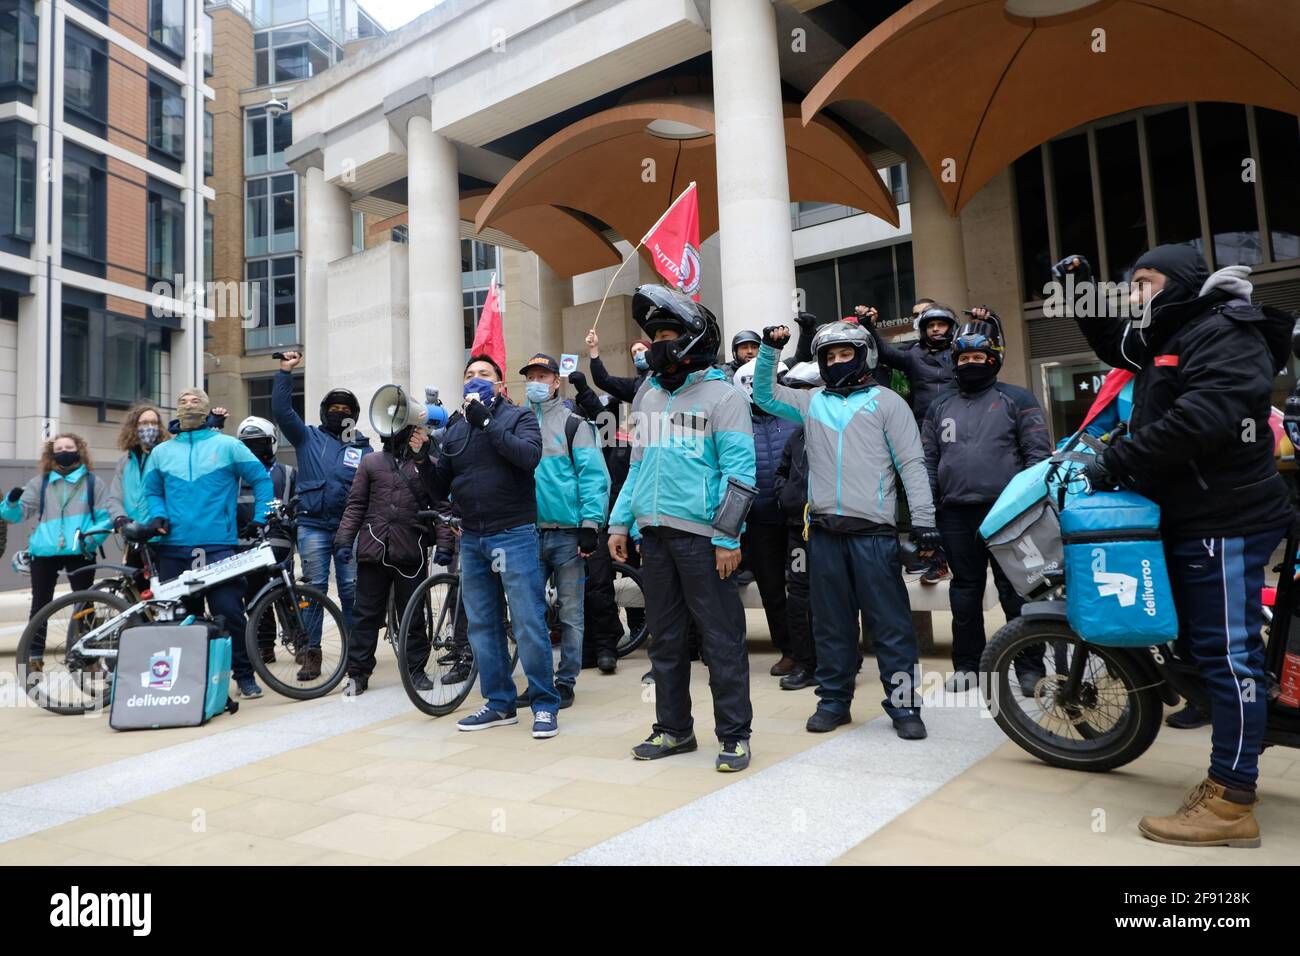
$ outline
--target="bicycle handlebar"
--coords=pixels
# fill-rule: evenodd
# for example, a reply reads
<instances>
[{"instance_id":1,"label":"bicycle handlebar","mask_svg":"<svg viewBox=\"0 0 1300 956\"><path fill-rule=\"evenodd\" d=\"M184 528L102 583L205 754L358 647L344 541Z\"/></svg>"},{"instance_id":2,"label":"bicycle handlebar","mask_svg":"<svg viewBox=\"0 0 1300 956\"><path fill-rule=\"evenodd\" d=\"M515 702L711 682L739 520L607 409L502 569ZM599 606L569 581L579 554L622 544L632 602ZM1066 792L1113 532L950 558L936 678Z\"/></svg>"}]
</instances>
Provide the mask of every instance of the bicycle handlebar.
<instances>
[{"instance_id":1,"label":"bicycle handlebar","mask_svg":"<svg viewBox=\"0 0 1300 956\"><path fill-rule=\"evenodd\" d=\"M445 524L452 528L460 528L462 519L454 517L448 517L435 510L421 510L416 513L416 518L425 521L431 521L435 524Z\"/></svg>"}]
</instances>

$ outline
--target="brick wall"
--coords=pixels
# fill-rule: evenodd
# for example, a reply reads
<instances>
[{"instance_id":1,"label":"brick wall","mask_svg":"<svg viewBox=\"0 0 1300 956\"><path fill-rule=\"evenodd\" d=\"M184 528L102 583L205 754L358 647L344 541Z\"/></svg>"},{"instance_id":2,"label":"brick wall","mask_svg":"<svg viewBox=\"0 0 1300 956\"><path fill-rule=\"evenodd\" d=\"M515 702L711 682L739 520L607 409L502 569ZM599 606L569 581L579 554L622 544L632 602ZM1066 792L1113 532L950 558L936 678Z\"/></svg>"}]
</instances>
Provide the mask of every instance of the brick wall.
<instances>
[{"instance_id":1,"label":"brick wall","mask_svg":"<svg viewBox=\"0 0 1300 956\"><path fill-rule=\"evenodd\" d=\"M148 0L111 0L109 7L109 26L140 45L148 47Z\"/></svg>"},{"instance_id":2,"label":"brick wall","mask_svg":"<svg viewBox=\"0 0 1300 956\"><path fill-rule=\"evenodd\" d=\"M132 287L144 289L149 288L146 276L147 220L147 206L146 173L109 156L106 183L107 232L106 243L108 264L106 278Z\"/></svg>"},{"instance_id":3,"label":"brick wall","mask_svg":"<svg viewBox=\"0 0 1300 956\"><path fill-rule=\"evenodd\" d=\"M109 44L108 81L108 141L141 156L148 156L148 90L147 67L144 61L124 51L115 44Z\"/></svg>"}]
</instances>

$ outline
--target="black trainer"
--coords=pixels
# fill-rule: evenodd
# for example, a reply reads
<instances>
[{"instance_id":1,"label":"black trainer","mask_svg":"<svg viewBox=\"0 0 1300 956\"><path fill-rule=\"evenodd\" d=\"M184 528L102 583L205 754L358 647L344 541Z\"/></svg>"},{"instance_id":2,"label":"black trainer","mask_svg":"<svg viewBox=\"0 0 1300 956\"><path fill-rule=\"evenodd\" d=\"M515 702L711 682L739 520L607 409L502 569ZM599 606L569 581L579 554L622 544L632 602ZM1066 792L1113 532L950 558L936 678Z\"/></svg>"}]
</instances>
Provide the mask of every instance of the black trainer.
<instances>
[{"instance_id":1,"label":"black trainer","mask_svg":"<svg viewBox=\"0 0 1300 956\"><path fill-rule=\"evenodd\" d=\"M893 725L899 738L906 740L916 740L925 739L928 733L919 713L907 713L893 719Z\"/></svg>"},{"instance_id":2,"label":"black trainer","mask_svg":"<svg viewBox=\"0 0 1300 956\"><path fill-rule=\"evenodd\" d=\"M1176 729L1194 729L1211 724L1211 718L1192 702L1188 701L1182 709L1166 717L1165 724Z\"/></svg>"},{"instance_id":3,"label":"black trainer","mask_svg":"<svg viewBox=\"0 0 1300 956\"><path fill-rule=\"evenodd\" d=\"M596 666L602 674L612 674L616 672L617 666L617 657L613 652L607 651L603 651L598 654Z\"/></svg>"},{"instance_id":4,"label":"black trainer","mask_svg":"<svg viewBox=\"0 0 1300 956\"><path fill-rule=\"evenodd\" d=\"M653 733L644 742L635 746L632 750L633 758L640 760L652 760L674 755L695 751L698 747L697 741L693 734L684 738L677 738L665 733Z\"/></svg>"},{"instance_id":5,"label":"black trainer","mask_svg":"<svg viewBox=\"0 0 1300 956\"><path fill-rule=\"evenodd\" d=\"M792 672L780 679L779 685L782 690L797 690L809 687L816 686L816 682L813 669L804 667L796 667Z\"/></svg>"},{"instance_id":6,"label":"black trainer","mask_svg":"<svg viewBox=\"0 0 1300 956\"><path fill-rule=\"evenodd\" d=\"M819 707L809 718L806 724L806 731L813 733L825 733L833 730L837 727L852 722L849 714L838 714Z\"/></svg>"},{"instance_id":7,"label":"black trainer","mask_svg":"<svg viewBox=\"0 0 1300 956\"><path fill-rule=\"evenodd\" d=\"M565 709L573 705L575 697L575 692L573 687L568 685L557 684L556 689L559 695L560 701L558 709Z\"/></svg>"}]
</instances>

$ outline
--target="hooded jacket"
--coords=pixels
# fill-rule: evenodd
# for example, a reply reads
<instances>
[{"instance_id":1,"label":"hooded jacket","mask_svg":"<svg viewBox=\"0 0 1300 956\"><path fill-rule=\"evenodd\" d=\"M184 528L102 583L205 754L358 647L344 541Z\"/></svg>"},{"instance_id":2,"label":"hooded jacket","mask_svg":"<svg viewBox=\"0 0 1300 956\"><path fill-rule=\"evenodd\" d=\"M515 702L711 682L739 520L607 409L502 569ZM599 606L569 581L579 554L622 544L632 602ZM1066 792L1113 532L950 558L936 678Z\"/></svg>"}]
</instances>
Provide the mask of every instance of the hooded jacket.
<instances>
[{"instance_id":1,"label":"hooded jacket","mask_svg":"<svg viewBox=\"0 0 1300 956\"><path fill-rule=\"evenodd\" d=\"M938 505L992 505L1017 473L1049 457L1052 451L1043 409L1027 389L996 381L979 392L968 393L957 390L943 394L932 404L921 428L926 466L934 499Z\"/></svg>"},{"instance_id":2,"label":"hooded jacket","mask_svg":"<svg viewBox=\"0 0 1300 956\"><path fill-rule=\"evenodd\" d=\"M272 418L295 449L298 461L299 527L336 531L346 505L351 485L363 456L373 452L369 439L359 431L353 431L353 441L346 442L317 426L308 426L292 407L292 373L281 370L275 376L272 393Z\"/></svg>"},{"instance_id":3,"label":"hooded jacket","mask_svg":"<svg viewBox=\"0 0 1300 956\"><path fill-rule=\"evenodd\" d=\"M774 480L774 492L788 525L801 527L804 523L804 513L807 502L807 461L803 427L796 427L789 437L783 449Z\"/></svg>"},{"instance_id":4,"label":"hooded jacket","mask_svg":"<svg viewBox=\"0 0 1300 956\"><path fill-rule=\"evenodd\" d=\"M42 484L46 484L44 510L29 537L27 549L35 557L76 556L83 554L81 543L76 540L76 533L79 529L83 535L94 530L104 530L112 525L107 507L108 487L96 479L92 496L89 473L83 463L65 475L53 469L46 475L37 475L27 482L18 501L11 504L6 497L0 505L0 518L9 523L18 523L40 513L40 497ZM101 539L97 538L88 543L98 544Z\"/></svg>"},{"instance_id":5,"label":"hooded jacket","mask_svg":"<svg viewBox=\"0 0 1300 956\"><path fill-rule=\"evenodd\" d=\"M821 387L810 390L792 389L777 383L777 351L765 344L761 347L753 385L754 401L764 410L804 425L808 472L808 499L811 522L828 530L855 533L893 534L895 530L897 478L903 480L914 524L923 527L935 527L935 514L919 432L907 403L894 392L871 385L845 395Z\"/></svg>"},{"instance_id":6,"label":"hooded jacket","mask_svg":"<svg viewBox=\"0 0 1300 956\"><path fill-rule=\"evenodd\" d=\"M750 523L780 525L786 522L777 496L776 475L782 459L782 453L792 434L798 430L798 425L786 419L767 413L755 405L751 405L756 461L756 483L758 494L749 513Z\"/></svg>"},{"instance_id":7,"label":"hooded jacket","mask_svg":"<svg viewBox=\"0 0 1300 956\"><path fill-rule=\"evenodd\" d=\"M541 432L536 415L499 395L492 405L490 422L483 428L472 427L458 411L449 420L435 467L428 475L427 484L435 501L450 497L453 507L460 513L463 530L482 536L537 522L537 503L534 473L542 456Z\"/></svg>"},{"instance_id":8,"label":"hooded jacket","mask_svg":"<svg viewBox=\"0 0 1300 956\"><path fill-rule=\"evenodd\" d=\"M1287 488L1275 465L1273 436L1268 422L1273 377L1287 363L1293 319L1277 310L1252 305L1248 266L1233 266L1214 273L1189 297L1184 289L1163 304L1157 296L1146 328L1119 318L1080 318L1079 327L1103 362L1135 372L1129 435L1104 453L1104 464L1114 473L1135 478L1138 490L1160 505L1162 529L1167 537L1186 538L1245 535L1286 526L1293 515Z\"/></svg>"},{"instance_id":9,"label":"hooded jacket","mask_svg":"<svg viewBox=\"0 0 1300 956\"><path fill-rule=\"evenodd\" d=\"M111 516L115 519L120 516L124 516L133 521L143 523L148 521L148 504L144 494L143 477L148 458L147 454L143 454L138 450L133 449L123 454L118 460L108 496L106 506Z\"/></svg>"},{"instance_id":10,"label":"hooded jacket","mask_svg":"<svg viewBox=\"0 0 1300 956\"><path fill-rule=\"evenodd\" d=\"M150 519L164 517L170 525L170 532L160 539L160 544L169 547L193 547L236 546L238 542L237 503L241 478L251 486L261 515L274 497L273 484L266 468L241 441L205 427L184 432L154 448L148 458L143 479Z\"/></svg>"},{"instance_id":11,"label":"hooded jacket","mask_svg":"<svg viewBox=\"0 0 1300 956\"><path fill-rule=\"evenodd\" d=\"M634 521L642 532L649 527L662 527L708 537L716 547L739 549L739 540L717 533L711 525L731 477L752 486L755 481L755 449L748 401L720 368L692 371L676 390L669 392L653 374L637 395L632 407L633 443L629 473L610 517L609 534L628 534Z\"/></svg>"},{"instance_id":12,"label":"hooded jacket","mask_svg":"<svg viewBox=\"0 0 1300 956\"><path fill-rule=\"evenodd\" d=\"M918 426L924 421L930 407L941 395L955 390L956 386L952 353L949 349L932 350L922 342L917 342L909 348L898 349L888 344L872 325L868 325L875 339L880 358L880 368L891 368L902 372L908 379L911 390L911 407Z\"/></svg>"},{"instance_id":13,"label":"hooded jacket","mask_svg":"<svg viewBox=\"0 0 1300 956\"><path fill-rule=\"evenodd\" d=\"M432 543L445 547L450 547L452 534L446 526L439 524L437 541L417 516L418 511L432 508L427 487L435 465L430 461L418 462L406 456L399 463L389 450L365 457L358 469L334 541L335 549L355 545L356 560L365 563L383 563L408 569L422 567L426 549Z\"/></svg>"},{"instance_id":14,"label":"hooded jacket","mask_svg":"<svg viewBox=\"0 0 1300 956\"><path fill-rule=\"evenodd\" d=\"M566 431L568 421L577 416L556 396L543 403L527 402L527 408L537 415L542 439L542 456L535 473L538 527L545 529L575 529L579 527L601 528L605 523L609 501L610 479L594 427L585 420L579 420L570 449Z\"/></svg>"}]
</instances>

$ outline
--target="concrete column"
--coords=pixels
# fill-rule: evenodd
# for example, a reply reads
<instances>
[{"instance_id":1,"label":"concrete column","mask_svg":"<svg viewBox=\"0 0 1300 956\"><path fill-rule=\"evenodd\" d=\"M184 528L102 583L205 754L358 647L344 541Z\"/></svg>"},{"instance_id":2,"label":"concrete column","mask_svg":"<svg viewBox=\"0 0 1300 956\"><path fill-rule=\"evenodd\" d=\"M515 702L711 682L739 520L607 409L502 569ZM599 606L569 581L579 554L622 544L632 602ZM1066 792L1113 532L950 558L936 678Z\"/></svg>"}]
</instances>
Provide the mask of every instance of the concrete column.
<instances>
[{"instance_id":1,"label":"concrete column","mask_svg":"<svg viewBox=\"0 0 1300 956\"><path fill-rule=\"evenodd\" d=\"M418 114L407 121L408 187L409 323L410 386L421 396L426 385L439 388L443 396L459 396L464 364L463 302L460 262L458 161L454 145L444 137L433 133L429 117Z\"/></svg>"},{"instance_id":2,"label":"concrete column","mask_svg":"<svg viewBox=\"0 0 1300 956\"><path fill-rule=\"evenodd\" d=\"M907 156L907 168L910 197L912 238L916 294L933 298L959 311L967 305L968 287L961 220L951 216L928 168L916 152ZM900 303L904 311L910 310L912 303Z\"/></svg>"},{"instance_id":3,"label":"concrete column","mask_svg":"<svg viewBox=\"0 0 1300 956\"><path fill-rule=\"evenodd\" d=\"M711 4L712 52L723 311L724 346L735 332L745 328L758 328L792 318L795 285L788 176L785 148L775 12L769 0L728 0Z\"/></svg>"},{"instance_id":4,"label":"concrete column","mask_svg":"<svg viewBox=\"0 0 1300 956\"><path fill-rule=\"evenodd\" d=\"M321 166L311 166L305 172L305 203L303 214L302 300L300 310L303 342L307 344L305 367L305 406L310 412L333 383L333 377L347 374L347 369L331 370L329 359L330 316L328 297L328 263L349 255L351 250L351 212L349 194L343 189L326 181ZM357 352L365 352L365 343L357 342Z\"/></svg>"}]
</instances>

